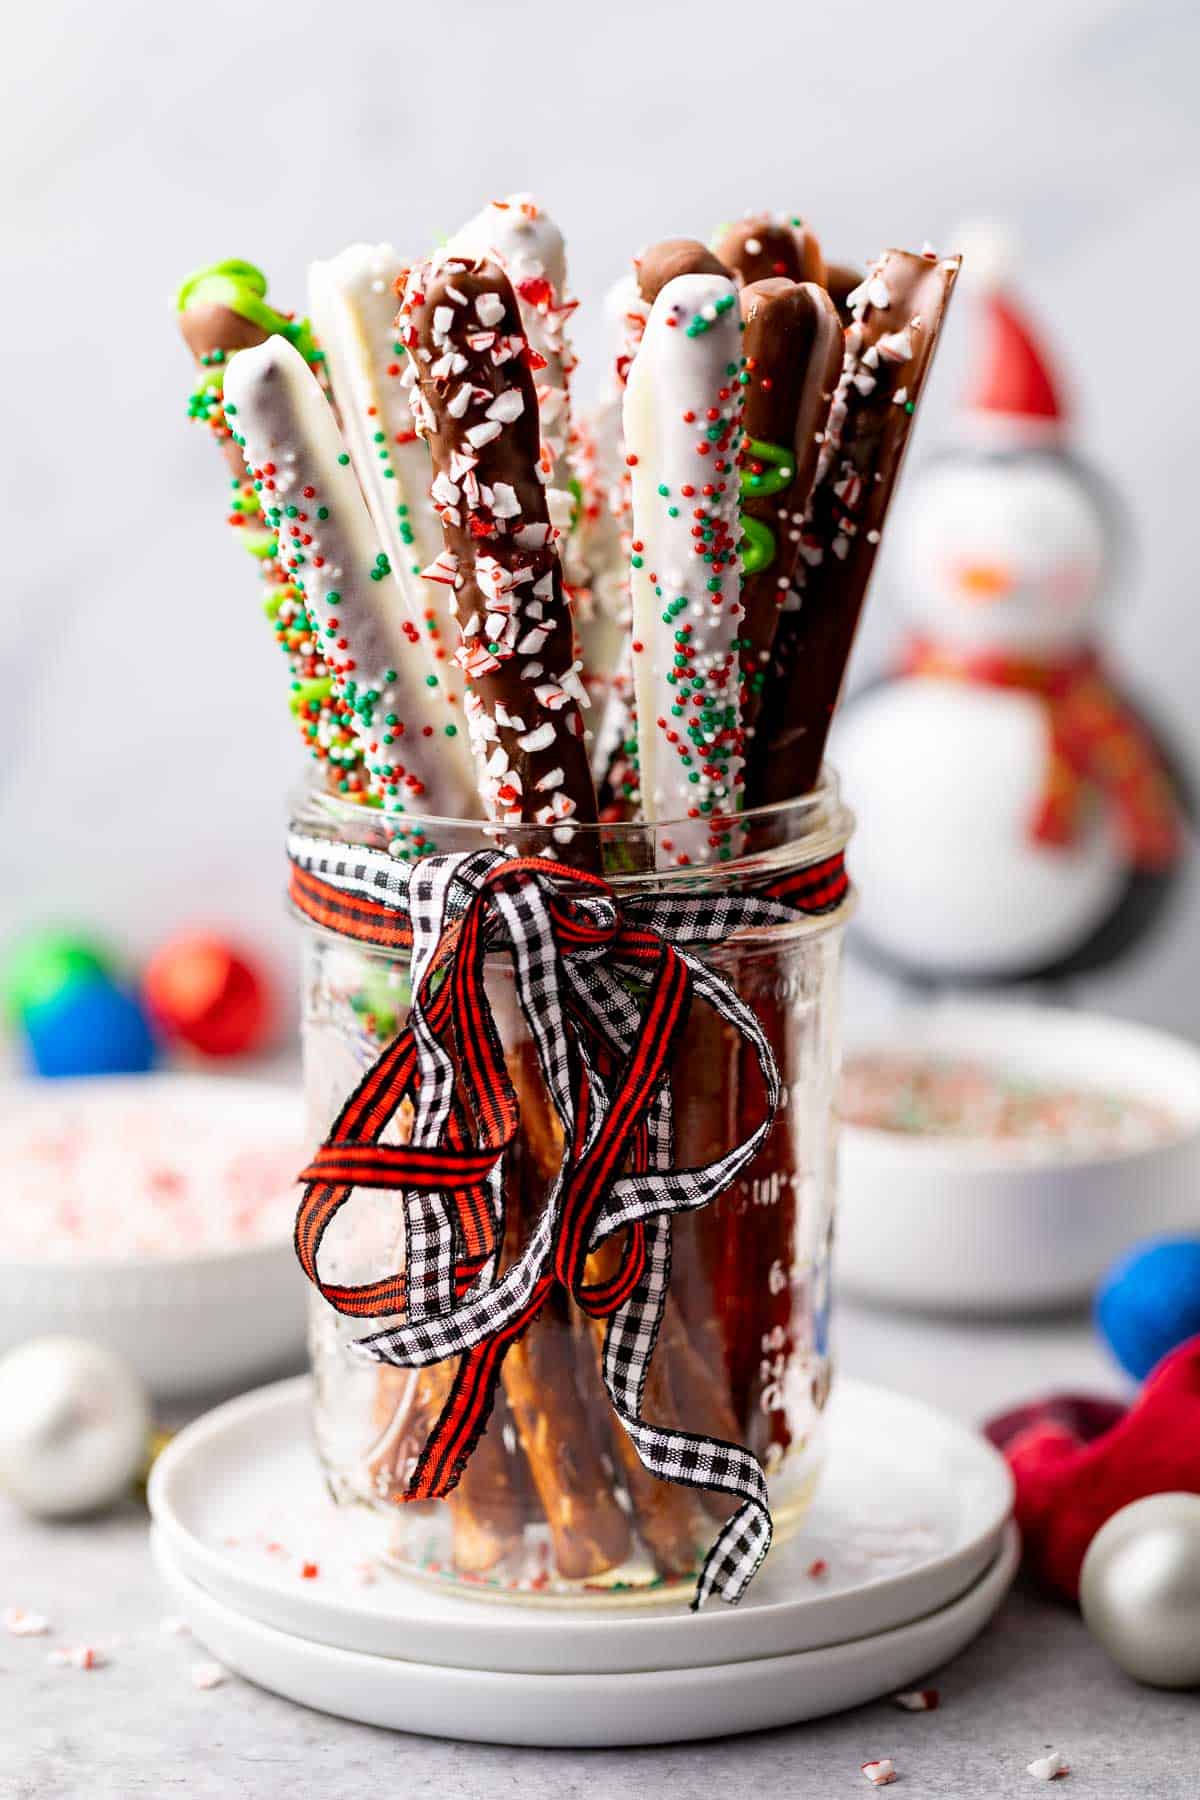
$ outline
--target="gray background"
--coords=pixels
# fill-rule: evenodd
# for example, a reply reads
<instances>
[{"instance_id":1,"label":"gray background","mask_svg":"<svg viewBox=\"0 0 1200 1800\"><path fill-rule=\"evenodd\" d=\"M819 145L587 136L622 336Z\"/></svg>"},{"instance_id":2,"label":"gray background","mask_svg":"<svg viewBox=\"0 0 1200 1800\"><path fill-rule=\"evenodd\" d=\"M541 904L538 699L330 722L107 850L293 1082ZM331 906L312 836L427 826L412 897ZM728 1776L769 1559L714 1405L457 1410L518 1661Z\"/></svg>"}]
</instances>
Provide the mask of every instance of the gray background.
<instances>
[{"instance_id":1,"label":"gray background","mask_svg":"<svg viewBox=\"0 0 1200 1800\"><path fill-rule=\"evenodd\" d=\"M364 235L419 252L493 194L534 186L569 234L585 394L602 366L598 297L642 242L671 232L707 235L717 221L757 205L801 208L835 254L862 259L887 242L949 245L963 219L1000 215L1020 232L1029 300L1056 328L1078 398L1082 441L1125 491L1140 549L1113 625L1126 664L1193 752L1200 750L1194 691L1200 632L1193 518L1200 343L1192 325L1200 279L1196 14L1180 0L916 0L907 7L610 3L387 5L178 6L119 0L88 8L45 0L9 22L0 135L8 201L0 288L6 577L0 612L0 931L50 909L111 926L132 951L190 917L239 926L286 961L292 942L279 910L282 797L302 767L283 707L281 671L245 560L222 527L222 481L209 446L183 417L190 372L167 303L181 274L229 253L261 261L282 304L302 304L305 262ZM1196 1031L1200 900L1193 883L1168 935L1094 995L1103 1004ZM921 438L926 452L939 441L957 386L963 319L945 349ZM863 647L868 657L888 630L891 598L885 559Z\"/></svg>"}]
</instances>

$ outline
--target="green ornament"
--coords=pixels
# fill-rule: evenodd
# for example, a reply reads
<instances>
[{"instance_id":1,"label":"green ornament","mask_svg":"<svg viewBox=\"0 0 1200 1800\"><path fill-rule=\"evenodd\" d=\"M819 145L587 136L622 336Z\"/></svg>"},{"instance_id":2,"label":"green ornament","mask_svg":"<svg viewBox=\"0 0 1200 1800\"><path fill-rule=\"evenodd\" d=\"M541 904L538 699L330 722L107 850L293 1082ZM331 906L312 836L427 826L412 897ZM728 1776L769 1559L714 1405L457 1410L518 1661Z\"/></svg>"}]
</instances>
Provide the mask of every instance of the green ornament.
<instances>
[{"instance_id":1,"label":"green ornament","mask_svg":"<svg viewBox=\"0 0 1200 1800\"><path fill-rule=\"evenodd\" d=\"M0 1003L11 1020L20 1020L31 1010L57 999L77 984L111 976L114 964L107 952L94 941L65 932L45 930L28 934L12 945L0 961Z\"/></svg>"}]
</instances>

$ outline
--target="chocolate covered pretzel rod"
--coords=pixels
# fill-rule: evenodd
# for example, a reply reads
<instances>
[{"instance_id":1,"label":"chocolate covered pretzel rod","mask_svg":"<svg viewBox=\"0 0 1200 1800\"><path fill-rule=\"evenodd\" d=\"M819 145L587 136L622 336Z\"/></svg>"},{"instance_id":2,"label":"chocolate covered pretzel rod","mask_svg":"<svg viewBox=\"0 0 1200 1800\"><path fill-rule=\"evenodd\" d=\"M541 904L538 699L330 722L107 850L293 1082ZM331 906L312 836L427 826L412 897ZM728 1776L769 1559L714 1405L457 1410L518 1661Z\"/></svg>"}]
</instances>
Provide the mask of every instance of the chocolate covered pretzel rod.
<instances>
[{"instance_id":1,"label":"chocolate covered pretzel rod","mask_svg":"<svg viewBox=\"0 0 1200 1800\"><path fill-rule=\"evenodd\" d=\"M395 331L396 282L406 270L391 245L354 244L329 261L312 263L309 273L310 307L325 357L330 385L350 456L379 538L401 590L425 665L424 712L438 739L438 754L457 787L456 813L470 814L475 784L470 750L464 726L461 674L452 658L457 635L446 585L424 580L422 570L436 558L441 546L440 528L428 495L431 476L428 451L415 432L403 374L406 356Z\"/></svg>"},{"instance_id":2,"label":"chocolate covered pretzel rod","mask_svg":"<svg viewBox=\"0 0 1200 1800\"><path fill-rule=\"evenodd\" d=\"M833 402L804 526L793 600L782 616L747 783L751 802L786 800L808 792L816 780L885 519L959 267L959 259L889 250L878 259L851 300L854 321L848 329L842 375Z\"/></svg>"},{"instance_id":3,"label":"chocolate covered pretzel rod","mask_svg":"<svg viewBox=\"0 0 1200 1800\"><path fill-rule=\"evenodd\" d=\"M438 563L439 577L451 584L460 640L456 656L467 677L466 714L485 810L495 821L543 825L558 846L570 845L577 824L593 823L597 814L579 708L585 702L558 552L541 475L538 412L526 341L511 284L499 266L486 258L473 266L445 253L411 271L404 291L402 336L411 357L413 418L430 445L434 474L432 497L442 525L444 548Z\"/></svg>"},{"instance_id":4,"label":"chocolate covered pretzel rod","mask_svg":"<svg viewBox=\"0 0 1200 1800\"><path fill-rule=\"evenodd\" d=\"M800 216L775 216L768 213L753 213L718 232L713 248L722 264L732 272L739 284L751 284L768 278L781 277L794 282L812 282L824 286L826 281L826 267L820 244L811 227Z\"/></svg>"},{"instance_id":5,"label":"chocolate covered pretzel rod","mask_svg":"<svg viewBox=\"0 0 1200 1800\"><path fill-rule=\"evenodd\" d=\"M741 416L741 322L735 288L726 275L684 274L666 282L655 301L629 377L624 412L627 459L632 473L633 537L631 564L632 623L642 812L647 821L685 821L660 847L666 861L682 864L728 857L741 796L742 752L740 721L740 527L737 461Z\"/></svg>"},{"instance_id":6,"label":"chocolate covered pretzel rod","mask_svg":"<svg viewBox=\"0 0 1200 1800\"><path fill-rule=\"evenodd\" d=\"M791 585L800 550L802 525L833 395L840 376L844 346L843 331L834 303L820 286L775 277L748 284L741 289L745 374L741 483L743 539L742 720L749 759L777 628Z\"/></svg>"},{"instance_id":7,"label":"chocolate covered pretzel rod","mask_svg":"<svg viewBox=\"0 0 1200 1800\"><path fill-rule=\"evenodd\" d=\"M293 342L316 372L321 370L321 357L307 323L268 304L266 276L255 265L234 258L206 267L183 281L176 299L181 335L194 356L198 379L189 400L189 416L207 427L221 454L230 480L227 519L239 542L256 563L264 590L264 606L290 674L291 706L310 754L327 765L337 789L351 799L365 796L367 785L359 748L331 702L332 679L300 594L277 560L277 535L268 523L224 412L224 377L232 357L276 334Z\"/></svg>"},{"instance_id":8,"label":"chocolate covered pretzel rod","mask_svg":"<svg viewBox=\"0 0 1200 1800\"><path fill-rule=\"evenodd\" d=\"M266 518L278 533L280 563L303 594L306 608L321 637L344 713L362 748L371 785L390 814L449 815L459 797L424 715L425 670L401 594L378 542L329 404L303 358L286 340L276 337L240 353L230 365L226 379L225 409L261 495Z\"/></svg>"},{"instance_id":9,"label":"chocolate covered pretzel rod","mask_svg":"<svg viewBox=\"0 0 1200 1800\"><path fill-rule=\"evenodd\" d=\"M491 203L450 238L445 251L473 262L486 256L500 265L512 284L528 346L539 412L542 469L551 521L561 533L560 548L585 685L593 699L601 700L621 644L610 613L604 606L602 571L599 590L590 555L604 548L585 528L582 461L586 456L572 412L570 382L577 363L564 328L577 303L567 297L567 257L563 233L531 194L519 193Z\"/></svg>"}]
</instances>

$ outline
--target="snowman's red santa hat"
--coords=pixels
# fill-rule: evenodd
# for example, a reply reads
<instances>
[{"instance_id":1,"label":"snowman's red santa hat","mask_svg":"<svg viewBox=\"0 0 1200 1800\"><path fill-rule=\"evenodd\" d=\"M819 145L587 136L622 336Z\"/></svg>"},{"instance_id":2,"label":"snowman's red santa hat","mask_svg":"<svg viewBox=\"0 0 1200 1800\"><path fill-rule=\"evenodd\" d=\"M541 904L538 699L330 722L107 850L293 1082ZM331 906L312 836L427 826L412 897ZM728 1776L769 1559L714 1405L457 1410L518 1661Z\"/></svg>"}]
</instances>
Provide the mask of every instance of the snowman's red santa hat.
<instances>
[{"instance_id":1,"label":"snowman's red santa hat","mask_svg":"<svg viewBox=\"0 0 1200 1800\"><path fill-rule=\"evenodd\" d=\"M965 402L966 423L972 435L1020 446L1061 442L1066 433L1067 417L1060 385L1031 326L1006 289L994 285L977 301L978 315L971 370Z\"/></svg>"}]
</instances>

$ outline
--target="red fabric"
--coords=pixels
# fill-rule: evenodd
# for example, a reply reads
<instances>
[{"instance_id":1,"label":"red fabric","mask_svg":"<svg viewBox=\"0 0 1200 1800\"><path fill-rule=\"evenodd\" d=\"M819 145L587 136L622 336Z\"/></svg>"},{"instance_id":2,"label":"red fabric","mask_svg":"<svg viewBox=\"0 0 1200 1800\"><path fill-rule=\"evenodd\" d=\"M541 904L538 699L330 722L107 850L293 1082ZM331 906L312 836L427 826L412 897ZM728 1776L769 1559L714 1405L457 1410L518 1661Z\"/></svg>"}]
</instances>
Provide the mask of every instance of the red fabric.
<instances>
[{"instance_id":1,"label":"red fabric","mask_svg":"<svg viewBox=\"0 0 1200 1800\"><path fill-rule=\"evenodd\" d=\"M1063 421L1065 411L1061 394L1029 324L1006 296L993 292L982 304L982 351L966 402L971 411L1026 417L1042 421Z\"/></svg>"},{"instance_id":2,"label":"red fabric","mask_svg":"<svg viewBox=\"0 0 1200 1800\"><path fill-rule=\"evenodd\" d=\"M1045 703L1050 754L1042 798L1029 824L1034 841L1066 847L1076 842L1090 789L1100 789L1114 809L1128 862L1139 869L1160 870L1171 866L1179 852L1179 823L1176 803L1167 771L1145 729L1110 683L1097 655L1090 651L1058 663L993 654L968 656L924 639L912 639L902 654L902 671L1028 693Z\"/></svg>"},{"instance_id":3,"label":"red fabric","mask_svg":"<svg viewBox=\"0 0 1200 1800\"><path fill-rule=\"evenodd\" d=\"M1048 1399L1027 1409L1031 1422L1021 1423L1019 1414L1009 1414L989 1427L989 1437L1006 1436L1001 1445L1016 1482L1015 1516L1022 1533L1026 1564L1043 1585L1071 1601L1077 1600L1081 1564L1092 1538L1109 1517L1129 1503L1155 1493L1177 1491L1200 1493L1200 1336L1178 1347L1153 1370L1135 1404L1112 1425L1089 1436L1108 1410L1106 1404Z\"/></svg>"}]
</instances>

